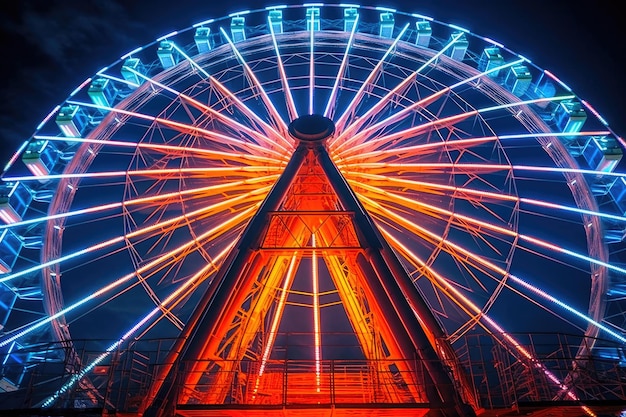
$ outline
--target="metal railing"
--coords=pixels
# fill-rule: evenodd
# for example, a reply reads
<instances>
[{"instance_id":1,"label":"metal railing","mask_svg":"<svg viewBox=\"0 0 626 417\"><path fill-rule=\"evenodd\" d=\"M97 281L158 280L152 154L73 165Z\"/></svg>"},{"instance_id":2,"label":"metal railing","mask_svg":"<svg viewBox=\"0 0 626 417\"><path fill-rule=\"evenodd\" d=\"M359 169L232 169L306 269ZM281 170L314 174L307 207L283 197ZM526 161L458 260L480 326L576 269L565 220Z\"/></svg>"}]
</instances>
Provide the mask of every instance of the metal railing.
<instances>
[{"instance_id":1,"label":"metal railing","mask_svg":"<svg viewBox=\"0 0 626 417\"><path fill-rule=\"evenodd\" d=\"M82 371L72 359L70 367L63 360L68 342L50 344L47 349L55 352L56 361L40 362L34 356L27 363L3 365L0 381L0 410L36 408L53 395L58 396L51 408L75 409L96 407L136 414L148 405L159 370L170 364L180 370L181 380L177 382L176 403L190 405L259 406L328 405L357 404L374 408L382 405L397 404L419 408L431 406L432 394L436 389L425 376L423 361L412 358L368 360L363 359L305 360L288 359L192 362L167 364L167 357L174 340L147 340L135 342L116 352L85 374L84 379L62 392L58 391ZM626 366L619 358L620 346L604 345L603 350L591 349L588 357L576 357L582 342L560 335L529 335L518 338L534 356L534 360L520 360L506 347L482 336L468 337L455 346L458 360L472 385L476 402L483 409L511 408L524 403L568 402L573 403L626 402ZM83 367L90 363L101 353L106 341L75 341L73 345ZM21 384L13 384L9 378L22 372Z\"/></svg>"}]
</instances>

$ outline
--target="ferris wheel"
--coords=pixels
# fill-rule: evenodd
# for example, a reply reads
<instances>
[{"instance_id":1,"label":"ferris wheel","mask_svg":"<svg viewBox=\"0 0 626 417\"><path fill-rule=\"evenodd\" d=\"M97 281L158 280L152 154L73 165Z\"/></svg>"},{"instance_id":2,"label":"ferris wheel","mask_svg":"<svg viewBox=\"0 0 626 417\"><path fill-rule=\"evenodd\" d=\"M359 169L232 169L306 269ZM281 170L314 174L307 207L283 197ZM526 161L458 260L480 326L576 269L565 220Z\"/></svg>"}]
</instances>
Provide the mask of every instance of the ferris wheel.
<instances>
[{"instance_id":1,"label":"ferris wheel","mask_svg":"<svg viewBox=\"0 0 626 417\"><path fill-rule=\"evenodd\" d=\"M617 170L625 144L594 109L554 75L493 40L422 15L381 8L338 5L302 5L244 11L173 32L128 53L83 82L45 118L3 170L0 200L0 351L4 366L2 391L10 392L32 387L35 377L62 368L66 377L37 400L48 407L74 387L98 393L97 369L128 345L150 340L175 340L182 332L207 288L285 170L298 143L288 132L292 121L314 114L332 121L334 132L326 141L328 156L405 269L451 347L462 353L474 340L504 347L512 362L532 361L558 387L566 386L571 374L557 376L529 345L544 353L566 340L572 357L619 356L625 337L626 267L619 258L626 229L626 178ZM526 334L543 334L540 343Z\"/></svg>"}]
</instances>

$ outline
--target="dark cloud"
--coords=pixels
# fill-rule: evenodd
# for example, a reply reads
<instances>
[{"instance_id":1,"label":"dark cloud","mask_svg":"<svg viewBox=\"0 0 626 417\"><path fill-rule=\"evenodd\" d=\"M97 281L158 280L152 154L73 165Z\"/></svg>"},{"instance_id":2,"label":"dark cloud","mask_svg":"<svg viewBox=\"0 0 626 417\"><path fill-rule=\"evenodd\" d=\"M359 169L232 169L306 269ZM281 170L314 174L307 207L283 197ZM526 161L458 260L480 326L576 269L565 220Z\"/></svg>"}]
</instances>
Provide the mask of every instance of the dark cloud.
<instances>
[{"instance_id":1,"label":"dark cloud","mask_svg":"<svg viewBox=\"0 0 626 417\"><path fill-rule=\"evenodd\" d=\"M134 36L141 31L143 25L134 16L130 16L127 9L114 1L101 2L92 0L84 1L70 1L55 0L45 1L18 2L10 8L10 12L1 15L0 24L4 35L20 43L24 49L16 52L28 64L36 65L41 58L46 63L69 69L83 56L106 45L122 45L133 40Z\"/></svg>"},{"instance_id":2,"label":"dark cloud","mask_svg":"<svg viewBox=\"0 0 626 417\"><path fill-rule=\"evenodd\" d=\"M4 2L0 9L0 50L4 53L0 67L0 73L3 85L0 102L0 142L2 163L32 133L40 120L72 91L73 87L115 58L111 51L127 48L144 30L143 24L120 3L112 1L54 1Z\"/></svg>"}]
</instances>

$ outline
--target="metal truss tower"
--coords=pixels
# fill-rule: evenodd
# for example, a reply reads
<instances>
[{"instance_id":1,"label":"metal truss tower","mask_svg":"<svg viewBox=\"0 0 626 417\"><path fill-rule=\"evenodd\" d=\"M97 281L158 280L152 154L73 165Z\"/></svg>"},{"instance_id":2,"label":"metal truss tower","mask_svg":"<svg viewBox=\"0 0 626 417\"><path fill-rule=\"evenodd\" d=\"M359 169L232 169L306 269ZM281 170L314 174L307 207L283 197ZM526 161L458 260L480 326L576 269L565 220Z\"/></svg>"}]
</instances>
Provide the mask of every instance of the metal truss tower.
<instances>
[{"instance_id":1,"label":"metal truss tower","mask_svg":"<svg viewBox=\"0 0 626 417\"><path fill-rule=\"evenodd\" d=\"M273 410L283 415L285 405L298 413L308 410L334 409L335 415L371 415L384 410L385 414L460 416L474 415L469 396L464 396L465 381L439 325L402 266L330 158L325 145L334 132L334 122L320 115L300 116L289 125L289 133L299 143L284 172L250 223L199 304L153 389L150 405L144 416L198 415L193 412L211 410L233 416L246 409L246 415Z\"/></svg>"}]
</instances>

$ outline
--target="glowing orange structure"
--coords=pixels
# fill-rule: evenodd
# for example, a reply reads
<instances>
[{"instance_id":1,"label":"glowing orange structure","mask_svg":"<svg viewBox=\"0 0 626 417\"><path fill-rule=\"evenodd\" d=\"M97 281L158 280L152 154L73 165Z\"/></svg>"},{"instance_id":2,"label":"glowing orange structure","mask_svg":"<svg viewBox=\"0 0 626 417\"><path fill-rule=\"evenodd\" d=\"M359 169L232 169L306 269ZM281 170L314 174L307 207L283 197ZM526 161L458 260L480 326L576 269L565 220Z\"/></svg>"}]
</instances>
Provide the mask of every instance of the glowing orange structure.
<instances>
[{"instance_id":1,"label":"glowing orange structure","mask_svg":"<svg viewBox=\"0 0 626 417\"><path fill-rule=\"evenodd\" d=\"M334 415L371 415L374 410L385 415L424 415L431 409L444 410L443 415L473 415L468 396L463 396L464 380L453 360L452 350L443 339L443 332L398 260L352 192L327 153L325 142L334 132L334 122L322 116L311 115L298 118L288 128L299 144L285 170L211 284L184 331L182 338L154 386L146 416L184 415L231 415L239 415L245 409L245 415L268 415L272 409L282 416L286 405L296 414L312 409L316 416L324 409L334 410Z\"/></svg>"}]
</instances>

